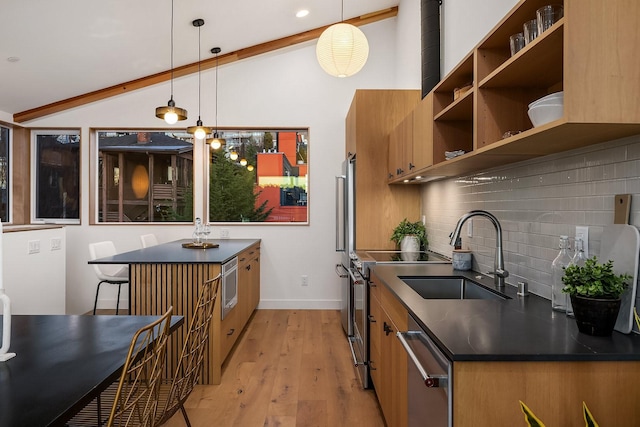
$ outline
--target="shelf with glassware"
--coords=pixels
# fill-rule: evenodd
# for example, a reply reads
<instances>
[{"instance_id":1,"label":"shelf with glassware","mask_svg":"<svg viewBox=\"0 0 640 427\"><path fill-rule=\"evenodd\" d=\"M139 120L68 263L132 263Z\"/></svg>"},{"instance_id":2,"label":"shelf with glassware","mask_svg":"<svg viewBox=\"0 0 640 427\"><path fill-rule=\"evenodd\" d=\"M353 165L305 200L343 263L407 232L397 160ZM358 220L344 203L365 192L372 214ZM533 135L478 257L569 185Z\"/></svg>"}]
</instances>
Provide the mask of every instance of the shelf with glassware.
<instances>
[{"instance_id":1,"label":"shelf with glassware","mask_svg":"<svg viewBox=\"0 0 640 427\"><path fill-rule=\"evenodd\" d=\"M538 9L548 4L548 0L521 0L510 12L434 89L433 166L411 174L405 178L418 176L457 176L519 161L569 150L640 133L640 105L635 95L640 91L640 66L633 51L640 41L637 25L638 7L622 0L611 0L604 10L599 0L563 0L564 16L512 56L509 45L509 36L522 30L523 23L535 17ZM561 118L533 127L528 114L529 104L543 96L563 90L564 102ZM453 98L453 88L460 86L463 77L474 81L471 89L458 99ZM455 150L465 150L463 155L447 160L443 152Z\"/></svg>"}]
</instances>

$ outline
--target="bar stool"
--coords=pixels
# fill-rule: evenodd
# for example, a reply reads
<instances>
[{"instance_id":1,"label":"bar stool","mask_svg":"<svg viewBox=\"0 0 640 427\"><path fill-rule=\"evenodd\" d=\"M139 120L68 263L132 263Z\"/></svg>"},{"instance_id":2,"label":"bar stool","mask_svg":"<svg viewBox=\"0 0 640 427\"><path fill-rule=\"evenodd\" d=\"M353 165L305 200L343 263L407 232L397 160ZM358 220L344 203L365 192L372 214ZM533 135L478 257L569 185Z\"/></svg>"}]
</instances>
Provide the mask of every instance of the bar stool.
<instances>
[{"instance_id":1,"label":"bar stool","mask_svg":"<svg viewBox=\"0 0 640 427\"><path fill-rule=\"evenodd\" d=\"M129 269L128 265L100 264L92 264L95 272L100 281L97 287L93 311L95 316L100 288L103 283L118 285L118 293L116 309L116 314L119 314L119 304L121 289L121 285L129 282ZM90 259L93 260L116 255L116 249L112 241L103 241L89 244Z\"/></svg>"},{"instance_id":2,"label":"bar stool","mask_svg":"<svg viewBox=\"0 0 640 427\"><path fill-rule=\"evenodd\" d=\"M142 245L143 248L147 248L153 246L158 245L158 242L156 237L155 234L144 234L146 235L141 235L140 238Z\"/></svg>"}]
</instances>

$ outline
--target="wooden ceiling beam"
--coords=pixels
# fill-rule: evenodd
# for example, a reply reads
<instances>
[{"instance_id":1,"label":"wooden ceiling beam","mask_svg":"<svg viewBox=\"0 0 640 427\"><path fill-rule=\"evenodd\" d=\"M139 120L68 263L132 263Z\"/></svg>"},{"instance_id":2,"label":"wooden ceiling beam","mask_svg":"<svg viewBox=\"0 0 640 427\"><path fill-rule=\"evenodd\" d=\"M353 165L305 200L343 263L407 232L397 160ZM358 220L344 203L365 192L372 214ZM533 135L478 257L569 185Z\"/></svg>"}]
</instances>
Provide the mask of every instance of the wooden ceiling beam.
<instances>
[{"instance_id":1,"label":"wooden ceiling beam","mask_svg":"<svg viewBox=\"0 0 640 427\"><path fill-rule=\"evenodd\" d=\"M15 123L22 123L66 110L127 93L170 80L172 76L172 70L168 70L159 73L73 97L21 112L14 114L13 119ZM210 58L201 61L201 70L215 68L216 62L220 65L224 65L309 41L319 38L323 31L331 25L329 25L256 45L220 55L216 58ZM361 26L397 16L398 6L363 15L344 21L355 26ZM198 72L198 62L173 68L173 78L185 76Z\"/></svg>"}]
</instances>

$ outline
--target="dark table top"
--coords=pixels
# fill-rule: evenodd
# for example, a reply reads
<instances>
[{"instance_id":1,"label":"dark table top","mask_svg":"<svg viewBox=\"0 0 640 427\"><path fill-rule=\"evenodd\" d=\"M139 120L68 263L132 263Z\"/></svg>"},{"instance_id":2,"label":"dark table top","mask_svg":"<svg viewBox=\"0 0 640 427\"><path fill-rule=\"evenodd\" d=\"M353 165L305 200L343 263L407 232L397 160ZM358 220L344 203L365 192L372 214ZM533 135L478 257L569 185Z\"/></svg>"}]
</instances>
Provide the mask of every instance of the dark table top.
<instances>
[{"instance_id":1,"label":"dark table top","mask_svg":"<svg viewBox=\"0 0 640 427\"><path fill-rule=\"evenodd\" d=\"M562 313L552 311L550 301L532 294L525 297L517 296L515 286L506 285L505 293L512 298L508 300L433 300L423 299L397 276L463 276L493 288L493 279L486 276L477 281L478 273L453 270L451 264L409 265L375 265L374 271L400 300L441 349L452 361L568 361L640 360L640 335L632 334L627 335L616 331L609 337L594 337L579 332L575 320Z\"/></svg>"},{"instance_id":2,"label":"dark table top","mask_svg":"<svg viewBox=\"0 0 640 427\"><path fill-rule=\"evenodd\" d=\"M0 427L33 427L62 425L101 391L119 377L133 335L140 328L155 320L160 316L129 316L13 315L11 341L9 352L16 353L15 357L5 362L0 362ZM172 316L171 326L173 331L184 322L183 316Z\"/></svg>"},{"instance_id":3,"label":"dark table top","mask_svg":"<svg viewBox=\"0 0 640 427\"><path fill-rule=\"evenodd\" d=\"M208 240L209 243L215 243L219 244L219 248L197 249L193 249L183 248L181 244L193 242L191 239L184 239L123 253L110 257L101 258L93 261L89 261L89 264L190 264L213 263L224 263L251 246L260 241L260 239L216 239Z\"/></svg>"}]
</instances>

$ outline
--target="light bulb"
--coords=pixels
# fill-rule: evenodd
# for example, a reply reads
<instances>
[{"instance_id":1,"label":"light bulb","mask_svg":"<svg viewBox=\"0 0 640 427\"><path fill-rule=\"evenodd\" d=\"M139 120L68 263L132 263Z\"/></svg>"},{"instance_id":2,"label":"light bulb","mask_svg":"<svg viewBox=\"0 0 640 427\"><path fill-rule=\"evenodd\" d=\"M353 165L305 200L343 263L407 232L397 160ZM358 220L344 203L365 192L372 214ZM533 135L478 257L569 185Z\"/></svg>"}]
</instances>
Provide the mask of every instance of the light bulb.
<instances>
[{"instance_id":1,"label":"light bulb","mask_svg":"<svg viewBox=\"0 0 640 427\"><path fill-rule=\"evenodd\" d=\"M232 151L228 154L230 155L230 159L235 161L236 160L238 159L238 153L234 151Z\"/></svg>"},{"instance_id":2,"label":"light bulb","mask_svg":"<svg viewBox=\"0 0 640 427\"><path fill-rule=\"evenodd\" d=\"M205 138L206 136L206 131L201 127L199 127L194 133L194 137L199 140L201 140Z\"/></svg>"},{"instance_id":3,"label":"light bulb","mask_svg":"<svg viewBox=\"0 0 640 427\"><path fill-rule=\"evenodd\" d=\"M166 123L172 125L178 122L178 115L173 111L169 111L165 113L164 118L164 119Z\"/></svg>"},{"instance_id":4,"label":"light bulb","mask_svg":"<svg viewBox=\"0 0 640 427\"><path fill-rule=\"evenodd\" d=\"M247 164L247 160L244 158L243 157L240 161L240 163L242 166L246 166Z\"/></svg>"},{"instance_id":5,"label":"light bulb","mask_svg":"<svg viewBox=\"0 0 640 427\"><path fill-rule=\"evenodd\" d=\"M254 166L252 165L248 165L247 168L248 171L252 171L254 170Z\"/></svg>"},{"instance_id":6,"label":"light bulb","mask_svg":"<svg viewBox=\"0 0 640 427\"><path fill-rule=\"evenodd\" d=\"M218 138L214 138L211 142L210 144L211 146L214 150L218 150L221 146L221 143L219 139Z\"/></svg>"}]
</instances>

